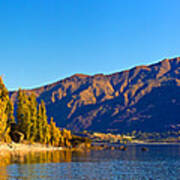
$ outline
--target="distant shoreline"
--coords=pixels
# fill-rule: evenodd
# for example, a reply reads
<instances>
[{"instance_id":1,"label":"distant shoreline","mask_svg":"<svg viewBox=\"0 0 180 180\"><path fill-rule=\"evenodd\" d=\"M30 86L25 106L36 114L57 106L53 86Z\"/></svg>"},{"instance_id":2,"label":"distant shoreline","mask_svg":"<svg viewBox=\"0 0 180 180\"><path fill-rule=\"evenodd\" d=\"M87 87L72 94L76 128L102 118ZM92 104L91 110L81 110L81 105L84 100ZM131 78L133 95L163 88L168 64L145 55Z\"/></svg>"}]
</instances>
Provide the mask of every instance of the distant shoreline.
<instances>
[{"instance_id":1,"label":"distant shoreline","mask_svg":"<svg viewBox=\"0 0 180 180\"><path fill-rule=\"evenodd\" d=\"M97 145L100 144L110 144L114 145L112 144L117 145L127 145L125 146L132 145L180 145L180 143L178 142L135 142L121 143L110 143L106 142L108 143L102 142L95 142L93 143Z\"/></svg>"},{"instance_id":2,"label":"distant shoreline","mask_svg":"<svg viewBox=\"0 0 180 180\"><path fill-rule=\"evenodd\" d=\"M13 154L20 153L25 154L31 152L35 152L52 151L61 151L70 150L74 150L74 148L70 149L68 149L65 147L55 147L41 144L37 143L32 144L14 143L1 143L0 146L0 156L2 156L8 153ZM147 146L152 145L180 145L180 143L170 142L139 142L141 143L136 142L132 143L123 144L125 143L115 144L120 146L122 145L126 146L137 145ZM96 142L95 141L94 145L97 146L101 144L109 144L113 145L112 143ZM76 150L78 150L77 148Z\"/></svg>"},{"instance_id":3,"label":"distant shoreline","mask_svg":"<svg viewBox=\"0 0 180 180\"><path fill-rule=\"evenodd\" d=\"M180 145L180 143L172 143L174 142L170 143L158 142L148 143L150 142L145 142L143 143L128 143L125 145Z\"/></svg>"}]
</instances>

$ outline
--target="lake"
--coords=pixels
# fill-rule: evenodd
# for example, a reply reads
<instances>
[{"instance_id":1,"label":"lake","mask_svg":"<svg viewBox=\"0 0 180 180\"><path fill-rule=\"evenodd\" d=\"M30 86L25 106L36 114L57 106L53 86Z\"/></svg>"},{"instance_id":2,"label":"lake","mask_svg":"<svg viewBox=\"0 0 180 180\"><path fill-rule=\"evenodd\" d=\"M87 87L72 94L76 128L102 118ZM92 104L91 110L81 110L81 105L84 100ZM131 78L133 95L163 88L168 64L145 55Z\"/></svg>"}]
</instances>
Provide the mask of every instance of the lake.
<instances>
[{"instance_id":1,"label":"lake","mask_svg":"<svg viewBox=\"0 0 180 180\"><path fill-rule=\"evenodd\" d=\"M94 151L82 153L73 152L69 151L62 151L35 153L29 153L26 155L22 155L18 154L9 156L7 162L10 162L5 166L0 168L0 180L8 179L17 180L34 180L43 179L66 180L70 179L79 180L114 180L118 179L127 180L160 180L158 179L167 180L176 180L180 179L180 145L147 145L144 147L148 147L149 151L143 152L141 150L142 145L129 145L126 151L120 151L116 150L112 151L108 150L98 151Z\"/></svg>"}]
</instances>

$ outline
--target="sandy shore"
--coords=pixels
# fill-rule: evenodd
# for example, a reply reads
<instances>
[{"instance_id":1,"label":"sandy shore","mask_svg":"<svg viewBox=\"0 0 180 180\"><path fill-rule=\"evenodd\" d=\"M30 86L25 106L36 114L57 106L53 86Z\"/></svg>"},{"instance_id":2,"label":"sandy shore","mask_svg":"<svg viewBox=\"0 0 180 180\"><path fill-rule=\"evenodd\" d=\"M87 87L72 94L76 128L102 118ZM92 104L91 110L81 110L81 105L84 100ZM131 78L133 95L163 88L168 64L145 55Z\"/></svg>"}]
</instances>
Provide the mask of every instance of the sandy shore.
<instances>
[{"instance_id":1,"label":"sandy shore","mask_svg":"<svg viewBox=\"0 0 180 180\"><path fill-rule=\"evenodd\" d=\"M66 148L60 147L56 147L48 146L36 143L37 144L26 144L10 143L8 144L4 143L0 143L0 168L8 165L12 163L17 162L23 163L29 160L29 162L33 162L34 159L30 156L37 154L35 153L40 153L41 155L41 162L54 162L59 161L57 160L61 158L59 157L55 158L55 160L50 158L52 158L55 156L53 156L51 157L49 153L54 153L54 152L59 155L61 154L56 152L60 151L63 153ZM29 156L26 156L27 155Z\"/></svg>"},{"instance_id":2,"label":"sandy shore","mask_svg":"<svg viewBox=\"0 0 180 180\"><path fill-rule=\"evenodd\" d=\"M60 150L64 150L64 148L60 147L56 147L48 146L40 144L24 144L12 143L8 144L2 143L0 145L0 156L7 153L13 153L20 152L25 153L32 152L49 151Z\"/></svg>"}]
</instances>

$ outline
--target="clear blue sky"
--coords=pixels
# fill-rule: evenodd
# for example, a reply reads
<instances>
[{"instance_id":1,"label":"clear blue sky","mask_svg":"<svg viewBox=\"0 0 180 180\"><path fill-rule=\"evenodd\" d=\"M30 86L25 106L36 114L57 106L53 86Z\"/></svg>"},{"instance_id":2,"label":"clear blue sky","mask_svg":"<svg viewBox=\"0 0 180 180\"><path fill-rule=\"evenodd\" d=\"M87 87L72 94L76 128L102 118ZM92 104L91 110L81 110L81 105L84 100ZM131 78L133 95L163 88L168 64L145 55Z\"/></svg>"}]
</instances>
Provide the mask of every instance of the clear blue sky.
<instances>
[{"instance_id":1,"label":"clear blue sky","mask_svg":"<svg viewBox=\"0 0 180 180\"><path fill-rule=\"evenodd\" d=\"M75 73L83 73L88 74L103 73L108 74L142 64L150 64L165 58L179 56L180 54L180 0L82 0L0 0L0 59L1 69L0 74L4 74L4 81L9 90L20 88L30 88L35 87L59 80Z\"/></svg>"}]
</instances>

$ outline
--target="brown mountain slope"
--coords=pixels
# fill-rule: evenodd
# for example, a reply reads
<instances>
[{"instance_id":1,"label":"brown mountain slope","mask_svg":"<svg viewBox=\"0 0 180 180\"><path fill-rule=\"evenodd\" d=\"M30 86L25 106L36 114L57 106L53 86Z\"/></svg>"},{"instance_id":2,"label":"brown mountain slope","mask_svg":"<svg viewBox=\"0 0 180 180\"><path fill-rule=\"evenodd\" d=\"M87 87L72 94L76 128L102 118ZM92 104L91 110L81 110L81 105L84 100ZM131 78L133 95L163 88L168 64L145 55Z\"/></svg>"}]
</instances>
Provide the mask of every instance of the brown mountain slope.
<instances>
[{"instance_id":1,"label":"brown mountain slope","mask_svg":"<svg viewBox=\"0 0 180 180\"><path fill-rule=\"evenodd\" d=\"M164 131L171 127L177 127L180 122L180 58L176 58L174 59L167 59L155 64L148 66L139 66L129 70L109 75L100 74L93 76L78 74L50 85L45 86L37 89L29 90L27 92L35 92L37 95L39 100L43 99L47 105L48 115L54 117L58 125L75 130L82 130L86 129L88 130L105 131L109 129L114 129L118 131L129 131L133 130L152 131ZM15 99L16 97L16 93L12 93L10 98Z\"/></svg>"}]
</instances>

